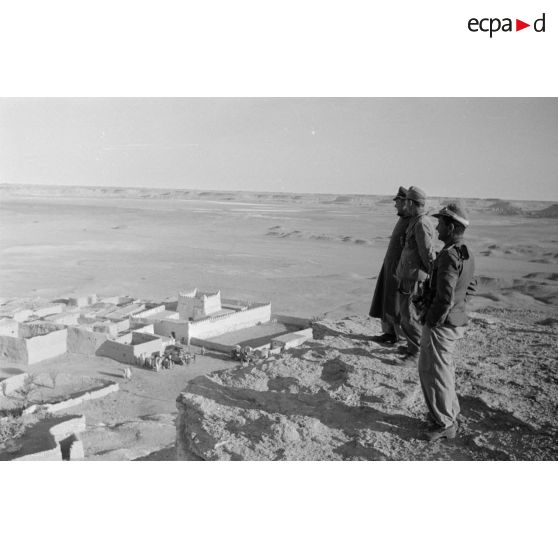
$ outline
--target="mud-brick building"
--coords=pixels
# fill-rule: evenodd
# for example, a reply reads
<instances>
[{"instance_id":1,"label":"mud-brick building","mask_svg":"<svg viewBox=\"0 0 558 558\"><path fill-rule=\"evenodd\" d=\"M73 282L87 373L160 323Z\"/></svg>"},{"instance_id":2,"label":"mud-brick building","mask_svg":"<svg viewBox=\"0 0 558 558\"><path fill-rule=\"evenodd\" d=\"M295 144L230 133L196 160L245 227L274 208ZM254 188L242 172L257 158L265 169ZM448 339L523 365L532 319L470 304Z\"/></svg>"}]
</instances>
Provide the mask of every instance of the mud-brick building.
<instances>
[{"instance_id":1,"label":"mud-brick building","mask_svg":"<svg viewBox=\"0 0 558 558\"><path fill-rule=\"evenodd\" d=\"M22 364L32 364L67 353L67 329L61 325L39 321L35 322L21 323L12 320L10 324L4 323L0 330L0 358L5 361Z\"/></svg>"},{"instance_id":2,"label":"mud-brick building","mask_svg":"<svg viewBox=\"0 0 558 558\"><path fill-rule=\"evenodd\" d=\"M106 340L97 350L97 356L104 356L123 363L130 364L135 364L141 354L146 354L150 355L157 352L162 352L164 348L163 340L159 336L146 333L134 331L115 340Z\"/></svg>"}]
</instances>

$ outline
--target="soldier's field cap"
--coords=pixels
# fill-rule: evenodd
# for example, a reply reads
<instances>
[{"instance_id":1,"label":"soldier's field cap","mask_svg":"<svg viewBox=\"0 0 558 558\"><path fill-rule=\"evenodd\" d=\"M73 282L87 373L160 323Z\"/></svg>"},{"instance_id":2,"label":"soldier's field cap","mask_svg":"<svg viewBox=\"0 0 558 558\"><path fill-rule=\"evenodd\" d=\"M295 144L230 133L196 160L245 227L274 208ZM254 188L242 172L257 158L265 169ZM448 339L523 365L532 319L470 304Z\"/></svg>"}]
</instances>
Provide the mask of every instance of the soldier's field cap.
<instances>
[{"instance_id":1,"label":"soldier's field cap","mask_svg":"<svg viewBox=\"0 0 558 558\"><path fill-rule=\"evenodd\" d=\"M424 204L426 201L426 193L421 189L417 187L413 186L412 186L408 189L407 194L407 198L405 198L411 200Z\"/></svg>"},{"instance_id":2,"label":"soldier's field cap","mask_svg":"<svg viewBox=\"0 0 558 558\"><path fill-rule=\"evenodd\" d=\"M456 202L452 202L442 208L437 212L433 214L433 217L438 217L443 216L451 219L461 224L465 227L468 227L470 223L469 224L468 215L466 209L460 204Z\"/></svg>"},{"instance_id":3,"label":"soldier's field cap","mask_svg":"<svg viewBox=\"0 0 558 558\"><path fill-rule=\"evenodd\" d=\"M395 197L396 198L393 198L394 201L398 199L406 199L407 195L407 189L401 186L402 187L399 187L398 191Z\"/></svg>"}]
</instances>

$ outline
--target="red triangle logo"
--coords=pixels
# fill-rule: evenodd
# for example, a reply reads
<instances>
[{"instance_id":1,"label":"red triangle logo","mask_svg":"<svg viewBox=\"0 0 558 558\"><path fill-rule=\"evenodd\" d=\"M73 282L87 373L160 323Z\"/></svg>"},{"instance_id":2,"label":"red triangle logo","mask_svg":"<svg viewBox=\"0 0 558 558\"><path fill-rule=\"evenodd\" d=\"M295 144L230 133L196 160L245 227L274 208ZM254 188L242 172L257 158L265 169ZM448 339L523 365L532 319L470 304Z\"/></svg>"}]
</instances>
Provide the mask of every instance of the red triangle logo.
<instances>
[{"instance_id":1,"label":"red triangle logo","mask_svg":"<svg viewBox=\"0 0 558 558\"><path fill-rule=\"evenodd\" d=\"M528 27L530 27L530 24L524 22L518 19L516 19L516 31L519 31Z\"/></svg>"}]
</instances>

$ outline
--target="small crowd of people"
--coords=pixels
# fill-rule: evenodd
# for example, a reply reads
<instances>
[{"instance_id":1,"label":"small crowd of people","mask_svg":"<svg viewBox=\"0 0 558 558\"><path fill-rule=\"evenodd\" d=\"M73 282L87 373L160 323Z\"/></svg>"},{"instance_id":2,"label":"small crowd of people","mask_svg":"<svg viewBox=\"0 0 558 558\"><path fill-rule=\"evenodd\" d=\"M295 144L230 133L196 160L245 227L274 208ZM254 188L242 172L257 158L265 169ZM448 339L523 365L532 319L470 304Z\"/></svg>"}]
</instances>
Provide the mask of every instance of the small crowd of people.
<instances>
[{"instance_id":1,"label":"small crowd of people","mask_svg":"<svg viewBox=\"0 0 558 558\"><path fill-rule=\"evenodd\" d=\"M175 365L188 365L196 360L196 355L179 349L177 350L167 350L163 353L158 352L151 354L144 353L139 355L136 360L136 364L141 367L153 370L157 372L170 369Z\"/></svg>"},{"instance_id":2,"label":"small crowd of people","mask_svg":"<svg viewBox=\"0 0 558 558\"><path fill-rule=\"evenodd\" d=\"M375 289L369 315L381 319L382 334L371 338L374 342L387 345L396 345L400 340L398 366L417 367L422 390L428 409L428 419L431 425L425 436L430 441L455 438L458 428L457 419L460 409L455 389L455 377L453 355L457 341L463 337L468 320L466 305L468 297L474 293L476 284L474 257L462 238L470 223L466 209L460 201L451 202L432 215L439 221L435 229L426 209L427 197L422 189L412 186L408 189L400 187L394 199L398 220L395 225ZM434 247L435 232L444 246L437 254Z\"/></svg>"}]
</instances>

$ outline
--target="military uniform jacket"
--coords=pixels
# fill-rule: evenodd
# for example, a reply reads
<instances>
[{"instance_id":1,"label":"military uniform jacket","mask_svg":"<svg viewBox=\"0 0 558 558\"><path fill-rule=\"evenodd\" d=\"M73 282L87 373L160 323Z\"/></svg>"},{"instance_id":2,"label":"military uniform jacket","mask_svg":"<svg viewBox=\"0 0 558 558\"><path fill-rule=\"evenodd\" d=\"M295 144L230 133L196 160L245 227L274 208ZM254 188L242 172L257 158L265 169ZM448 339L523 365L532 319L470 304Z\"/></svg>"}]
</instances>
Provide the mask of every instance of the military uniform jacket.
<instances>
[{"instance_id":1,"label":"military uniform jacket","mask_svg":"<svg viewBox=\"0 0 558 558\"><path fill-rule=\"evenodd\" d=\"M405 236L405 243L396 271L396 276L401 286L407 289L412 289L412 285L417 282L424 282L430 274L435 254L433 245L434 227L429 217L423 214L411 218L408 225Z\"/></svg>"},{"instance_id":2,"label":"military uniform jacket","mask_svg":"<svg viewBox=\"0 0 558 558\"><path fill-rule=\"evenodd\" d=\"M395 278L395 272L402 252L405 239L405 234L409 223L410 217L400 217L397 222L392 233L382 267L379 274L375 289L369 314L372 317L380 318L385 320L387 315L392 316L396 315L397 282Z\"/></svg>"},{"instance_id":3,"label":"military uniform jacket","mask_svg":"<svg viewBox=\"0 0 558 558\"><path fill-rule=\"evenodd\" d=\"M458 243L445 246L438 255L433 265L432 277L429 282L427 300L428 308L426 314L426 324L430 327L445 325L456 327L466 325L468 321L466 306L467 299L475 290L476 281L474 277L474 259L472 255L464 244Z\"/></svg>"}]
</instances>

